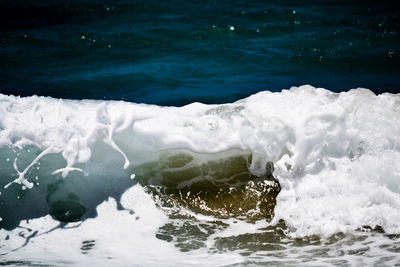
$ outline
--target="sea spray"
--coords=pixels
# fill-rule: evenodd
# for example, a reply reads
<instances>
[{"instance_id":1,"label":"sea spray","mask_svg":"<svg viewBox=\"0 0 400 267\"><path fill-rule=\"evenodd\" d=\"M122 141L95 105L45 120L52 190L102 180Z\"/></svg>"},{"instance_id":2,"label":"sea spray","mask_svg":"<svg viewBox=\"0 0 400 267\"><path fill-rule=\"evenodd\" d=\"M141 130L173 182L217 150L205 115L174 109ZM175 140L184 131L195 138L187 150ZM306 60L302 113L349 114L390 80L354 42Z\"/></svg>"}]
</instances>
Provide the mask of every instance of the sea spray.
<instances>
[{"instance_id":1,"label":"sea spray","mask_svg":"<svg viewBox=\"0 0 400 267\"><path fill-rule=\"evenodd\" d=\"M398 161L400 153L400 99L398 95L386 94L377 96L365 89L357 89L338 94L323 89L304 86L279 93L262 92L231 104L209 105L194 103L180 108L155 106L122 102L74 101L37 97L23 98L1 95L1 152L4 156L15 150L30 146L37 147L41 152L30 161L20 165L18 155L14 155L13 162L2 160L2 165L15 164L13 169L2 167L3 191L12 183L21 183L28 187L32 186L33 175L28 175L36 163L46 164L46 159L60 154L66 163L64 167L52 170L52 174L56 176L60 173L67 179L71 171L82 170L76 176L90 175L94 176L108 168L122 178L135 173L135 166L155 160L159 151L178 149L183 149L197 153L210 154L236 149L250 153L249 172L260 177L265 174L267 163L271 162L274 168L272 175L279 182L282 189L279 195L275 221L282 219L299 235L320 234L351 230L367 225L374 227L379 225L392 234L399 232L399 171ZM348 211L342 207L343 203L352 203ZM347 214L338 218L339 210ZM360 199L359 192L363 192L364 199ZM96 153L96 165L92 162ZM328 199L342 199L333 202ZM39 169L39 181L42 174ZM17 178L12 178L17 173Z\"/></svg>"}]
</instances>

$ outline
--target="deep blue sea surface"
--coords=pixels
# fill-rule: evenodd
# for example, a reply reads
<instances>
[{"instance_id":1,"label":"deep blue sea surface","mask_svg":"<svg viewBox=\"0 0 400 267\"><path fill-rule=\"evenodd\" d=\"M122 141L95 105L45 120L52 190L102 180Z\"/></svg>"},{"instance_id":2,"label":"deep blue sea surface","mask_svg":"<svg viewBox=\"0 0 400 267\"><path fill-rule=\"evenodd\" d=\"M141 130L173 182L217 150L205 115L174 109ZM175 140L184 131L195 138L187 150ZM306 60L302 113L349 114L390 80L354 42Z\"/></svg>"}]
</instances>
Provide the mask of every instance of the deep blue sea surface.
<instances>
[{"instance_id":1,"label":"deep blue sea surface","mask_svg":"<svg viewBox=\"0 0 400 267\"><path fill-rule=\"evenodd\" d=\"M346 91L352 88L361 87L369 88L376 93L400 91L400 2L392 1L184 1L112 1L74 0L73 1L0 1L0 93L25 96L38 95L75 99L111 99L163 105L182 105L196 101L207 103L223 103L233 101L263 90L277 91L304 84L327 88L332 91Z\"/></svg>"}]
</instances>

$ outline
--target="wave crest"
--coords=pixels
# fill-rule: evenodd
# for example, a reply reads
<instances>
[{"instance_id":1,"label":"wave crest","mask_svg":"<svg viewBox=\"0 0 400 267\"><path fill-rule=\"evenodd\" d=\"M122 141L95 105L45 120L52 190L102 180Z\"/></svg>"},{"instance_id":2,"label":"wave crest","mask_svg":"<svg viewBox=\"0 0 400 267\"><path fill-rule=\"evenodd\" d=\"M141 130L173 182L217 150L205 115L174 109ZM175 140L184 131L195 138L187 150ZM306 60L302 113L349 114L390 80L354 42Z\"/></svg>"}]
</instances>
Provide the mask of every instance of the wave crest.
<instances>
[{"instance_id":1,"label":"wave crest","mask_svg":"<svg viewBox=\"0 0 400 267\"><path fill-rule=\"evenodd\" d=\"M159 151L185 150L208 155L234 150L247 152L248 171L246 180L265 176L268 171L268 162L273 164L273 176L280 182L281 190L278 196L273 223L283 219L294 235L327 234L350 231L366 225L373 227L380 226L388 233L400 233L400 119L400 96L391 94L374 95L370 90L356 89L338 94L324 89L301 85L278 93L262 92L231 104L215 105L191 104L180 108L166 107L110 101L69 101L34 96L25 98L0 95L0 153L5 160L1 160L2 185L7 187L2 191L11 190L16 182L30 188L35 186L35 176L53 176L57 179L76 177L103 177L108 175L127 179L133 169L138 179L144 179L136 169L150 162L163 162ZM181 188L191 179L197 177L198 167L181 169L174 167L174 172L159 169L163 183L171 183ZM172 163L179 164L189 163L189 156L178 156ZM28 147L35 147L38 154L25 157ZM50 165L52 155L57 155L57 164ZM44 170L33 171L40 163ZM219 172L215 171L204 176L216 176ZM241 163L232 163L235 168Z\"/></svg>"}]
</instances>

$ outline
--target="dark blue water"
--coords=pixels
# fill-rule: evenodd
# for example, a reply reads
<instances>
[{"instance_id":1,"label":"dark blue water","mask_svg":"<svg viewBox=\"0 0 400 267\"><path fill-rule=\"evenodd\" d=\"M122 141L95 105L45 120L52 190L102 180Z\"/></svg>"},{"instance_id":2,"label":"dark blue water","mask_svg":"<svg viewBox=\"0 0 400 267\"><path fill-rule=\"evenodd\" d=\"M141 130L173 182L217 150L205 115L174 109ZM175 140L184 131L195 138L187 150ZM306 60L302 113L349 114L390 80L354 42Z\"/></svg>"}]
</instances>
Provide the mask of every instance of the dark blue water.
<instances>
[{"instance_id":1,"label":"dark blue water","mask_svg":"<svg viewBox=\"0 0 400 267\"><path fill-rule=\"evenodd\" d=\"M392 1L284 1L225 1L94 1L88 0L54 1L0 1L0 93L26 96L35 94L56 97L78 99L111 99L167 105L181 105L196 101L208 103L219 103L233 101L262 90L279 91L284 88L305 84L341 91L357 87L368 87L376 93L389 92L400 92L400 3Z\"/></svg>"}]
</instances>

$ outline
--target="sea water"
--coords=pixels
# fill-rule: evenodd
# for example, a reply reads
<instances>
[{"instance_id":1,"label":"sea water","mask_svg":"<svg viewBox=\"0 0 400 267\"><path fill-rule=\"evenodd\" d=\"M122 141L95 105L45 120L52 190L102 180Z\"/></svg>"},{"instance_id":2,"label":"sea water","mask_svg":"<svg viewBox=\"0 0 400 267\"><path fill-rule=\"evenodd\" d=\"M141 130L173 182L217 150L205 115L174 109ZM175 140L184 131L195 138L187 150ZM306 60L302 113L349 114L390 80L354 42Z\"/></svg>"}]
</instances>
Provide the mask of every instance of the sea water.
<instances>
[{"instance_id":1,"label":"sea water","mask_svg":"<svg viewBox=\"0 0 400 267\"><path fill-rule=\"evenodd\" d=\"M367 88L377 93L398 92L400 79L398 74L400 70L399 49L400 38L399 16L400 4L395 1L374 2L370 1L275 1L188 1L113 1L75 0L66 2L61 0L21 1L5 0L0 10L0 91L4 94L27 96L38 95L72 99L100 99L123 100L139 103L180 106L194 102L213 103L223 103L232 102L263 90L276 91L306 84L329 89L337 92L359 87Z\"/></svg>"},{"instance_id":2,"label":"sea water","mask_svg":"<svg viewBox=\"0 0 400 267\"><path fill-rule=\"evenodd\" d=\"M291 266L392 266L400 264L400 127L398 4L349 1L266 3L262 1L230 2L138 1L78 1L7 2L0 10L0 229L0 261L2 265L49 266L115 265L120 266L240 266L244 265Z\"/></svg>"},{"instance_id":3,"label":"sea water","mask_svg":"<svg viewBox=\"0 0 400 267\"><path fill-rule=\"evenodd\" d=\"M389 264L399 263L400 201L400 96L388 93L377 96L368 89L356 89L340 94L309 86L301 86L277 93L261 92L231 104L211 105L195 103L178 108L129 103L120 101L66 100L43 97L27 97L1 96L0 169L2 179L1 200L1 239L2 259L11 264L21 261L25 264L68 264L97 263L107 265L114 261L118 264L206 264L226 265L239 263L294 264Z\"/></svg>"}]
</instances>

